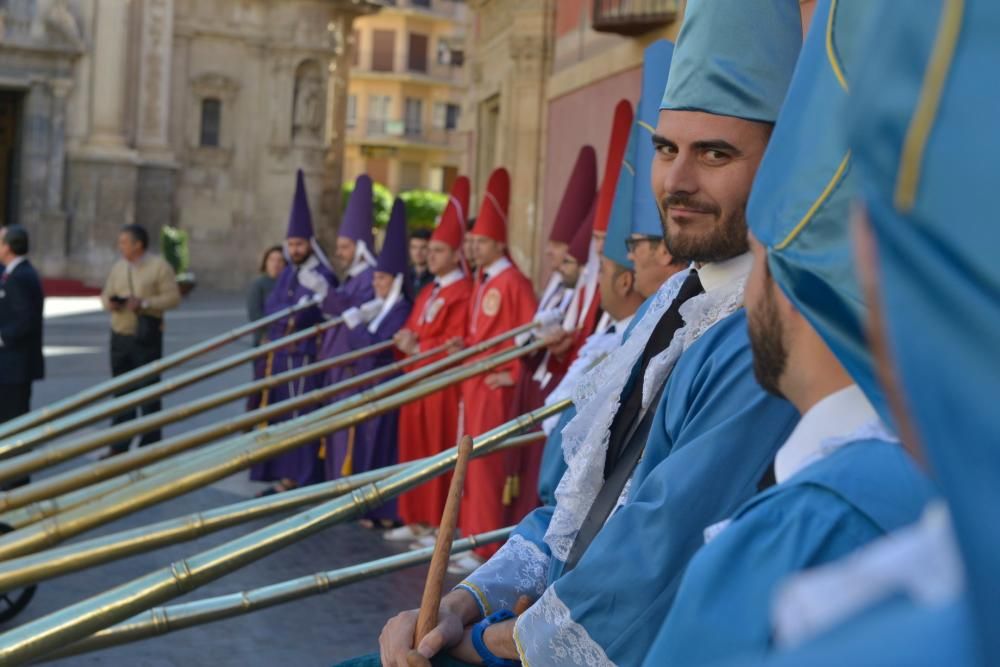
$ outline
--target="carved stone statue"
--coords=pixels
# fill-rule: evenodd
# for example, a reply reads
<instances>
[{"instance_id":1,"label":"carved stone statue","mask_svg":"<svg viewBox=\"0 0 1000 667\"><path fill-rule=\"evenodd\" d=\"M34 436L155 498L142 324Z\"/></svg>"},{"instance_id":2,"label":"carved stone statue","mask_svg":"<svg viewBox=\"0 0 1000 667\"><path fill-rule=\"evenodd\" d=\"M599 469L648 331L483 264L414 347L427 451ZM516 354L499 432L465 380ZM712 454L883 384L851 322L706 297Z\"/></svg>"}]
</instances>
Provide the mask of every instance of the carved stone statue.
<instances>
[{"instance_id":1,"label":"carved stone statue","mask_svg":"<svg viewBox=\"0 0 1000 667\"><path fill-rule=\"evenodd\" d=\"M82 48L84 43L79 24L67 5L67 0L55 0L49 8L44 17L44 24L47 32L62 39L67 43L77 48Z\"/></svg>"},{"instance_id":2,"label":"carved stone statue","mask_svg":"<svg viewBox=\"0 0 1000 667\"><path fill-rule=\"evenodd\" d=\"M322 79L319 70L319 66L313 62L302 64L297 72L295 87L295 94L293 120L293 137L310 140L317 140L321 138L326 102Z\"/></svg>"}]
</instances>

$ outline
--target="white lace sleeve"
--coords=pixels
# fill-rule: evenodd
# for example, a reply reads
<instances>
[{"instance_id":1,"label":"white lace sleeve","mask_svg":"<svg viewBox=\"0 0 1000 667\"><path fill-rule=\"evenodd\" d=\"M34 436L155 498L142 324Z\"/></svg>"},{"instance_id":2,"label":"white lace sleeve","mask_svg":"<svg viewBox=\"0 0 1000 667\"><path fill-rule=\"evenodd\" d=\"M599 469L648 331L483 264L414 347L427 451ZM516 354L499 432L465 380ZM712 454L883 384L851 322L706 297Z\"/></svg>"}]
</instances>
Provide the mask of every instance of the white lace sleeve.
<instances>
[{"instance_id":1,"label":"white lace sleeve","mask_svg":"<svg viewBox=\"0 0 1000 667\"><path fill-rule=\"evenodd\" d=\"M549 587L538 601L516 620L514 637L521 662L525 665L555 667L581 666L592 667L610 667L614 665L601 646L590 637L585 628L573 621L568 607L560 600L553 587Z\"/></svg>"},{"instance_id":2,"label":"white lace sleeve","mask_svg":"<svg viewBox=\"0 0 1000 667\"><path fill-rule=\"evenodd\" d=\"M527 595L534 600L541 596L546 587L548 575L550 558L532 542L515 533L498 552L457 586L469 592L476 600L483 615L487 616L501 609L512 609L520 596Z\"/></svg>"}]
</instances>

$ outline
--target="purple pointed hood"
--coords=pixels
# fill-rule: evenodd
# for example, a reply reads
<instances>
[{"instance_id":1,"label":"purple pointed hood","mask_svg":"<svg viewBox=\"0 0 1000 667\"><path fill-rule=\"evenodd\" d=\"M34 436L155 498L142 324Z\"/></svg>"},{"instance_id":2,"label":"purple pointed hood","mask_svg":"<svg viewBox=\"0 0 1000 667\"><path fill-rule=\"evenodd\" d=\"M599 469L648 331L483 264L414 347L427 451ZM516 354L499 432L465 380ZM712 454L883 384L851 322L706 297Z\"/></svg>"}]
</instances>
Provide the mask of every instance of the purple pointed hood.
<instances>
[{"instance_id":1,"label":"purple pointed hood","mask_svg":"<svg viewBox=\"0 0 1000 667\"><path fill-rule=\"evenodd\" d=\"M406 216L405 205L401 199L396 198L393 205L384 240L375 268L376 271L394 275L404 273L407 267L407 249Z\"/></svg>"},{"instance_id":2,"label":"purple pointed hood","mask_svg":"<svg viewBox=\"0 0 1000 667\"><path fill-rule=\"evenodd\" d=\"M368 175L364 174L357 177L354 188L350 196L338 234L340 236L348 238L356 242L363 242L369 250L374 250L374 245L372 232L373 214L373 200L372 181Z\"/></svg>"},{"instance_id":3,"label":"purple pointed hood","mask_svg":"<svg viewBox=\"0 0 1000 667\"><path fill-rule=\"evenodd\" d=\"M305 187L303 171L299 168L296 179L296 186L286 233L286 238L300 238L308 240L312 240L315 236L311 213Z\"/></svg>"}]
</instances>

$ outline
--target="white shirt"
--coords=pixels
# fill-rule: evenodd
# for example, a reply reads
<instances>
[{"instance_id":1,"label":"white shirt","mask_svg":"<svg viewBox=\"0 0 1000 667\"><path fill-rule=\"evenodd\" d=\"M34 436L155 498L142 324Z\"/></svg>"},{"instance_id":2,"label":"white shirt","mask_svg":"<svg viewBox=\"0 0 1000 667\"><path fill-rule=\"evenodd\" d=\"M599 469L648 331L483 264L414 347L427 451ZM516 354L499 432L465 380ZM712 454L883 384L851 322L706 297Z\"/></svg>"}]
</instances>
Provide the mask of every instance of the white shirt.
<instances>
[{"instance_id":1,"label":"white shirt","mask_svg":"<svg viewBox=\"0 0 1000 667\"><path fill-rule=\"evenodd\" d=\"M710 292L749 275L753 262L752 254L748 252L723 261L712 263L707 263L696 269L705 292Z\"/></svg>"},{"instance_id":2,"label":"white shirt","mask_svg":"<svg viewBox=\"0 0 1000 667\"><path fill-rule=\"evenodd\" d=\"M456 268L444 276L435 278L435 286L441 289L443 289L461 280L465 275L461 268Z\"/></svg>"},{"instance_id":3,"label":"white shirt","mask_svg":"<svg viewBox=\"0 0 1000 667\"><path fill-rule=\"evenodd\" d=\"M782 483L824 455L824 442L854 433L870 422L878 419L877 413L862 391L855 383L825 397L805 412L787 440L778 451L775 461L775 478L778 483Z\"/></svg>"}]
</instances>

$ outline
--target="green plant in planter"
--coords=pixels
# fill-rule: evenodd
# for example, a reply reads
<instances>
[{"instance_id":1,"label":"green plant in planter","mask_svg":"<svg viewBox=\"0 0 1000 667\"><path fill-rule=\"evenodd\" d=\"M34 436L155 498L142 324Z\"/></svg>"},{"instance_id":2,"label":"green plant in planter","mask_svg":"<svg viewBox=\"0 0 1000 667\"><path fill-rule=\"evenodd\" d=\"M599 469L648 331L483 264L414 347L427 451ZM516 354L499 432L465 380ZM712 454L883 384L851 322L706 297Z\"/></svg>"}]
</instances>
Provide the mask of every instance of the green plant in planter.
<instances>
[{"instance_id":1,"label":"green plant in planter","mask_svg":"<svg viewBox=\"0 0 1000 667\"><path fill-rule=\"evenodd\" d=\"M196 282L194 274L190 270L190 255L188 234L185 230L165 225L161 230L160 239L160 245L164 258L173 268L182 294L186 294L192 290Z\"/></svg>"}]
</instances>

